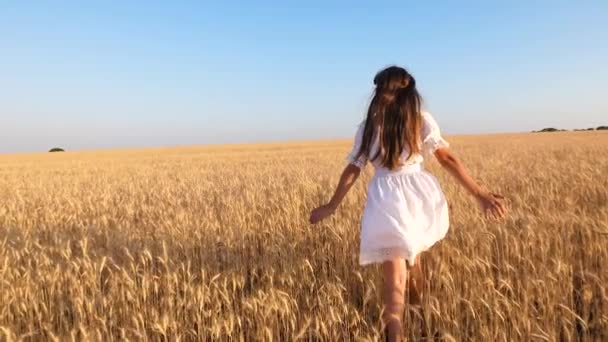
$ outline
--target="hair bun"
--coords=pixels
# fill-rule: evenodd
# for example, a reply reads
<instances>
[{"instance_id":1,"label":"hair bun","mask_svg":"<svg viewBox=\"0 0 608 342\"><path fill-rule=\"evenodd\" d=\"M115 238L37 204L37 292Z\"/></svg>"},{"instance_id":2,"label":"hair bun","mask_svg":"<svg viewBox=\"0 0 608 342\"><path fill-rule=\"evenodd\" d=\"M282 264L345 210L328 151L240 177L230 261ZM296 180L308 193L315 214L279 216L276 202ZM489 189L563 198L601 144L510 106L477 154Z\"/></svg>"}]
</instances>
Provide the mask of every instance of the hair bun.
<instances>
[{"instance_id":1,"label":"hair bun","mask_svg":"<svg viewBox=\"0 0 608 342\"><path fill-rule=\"evenodd\" d=\"M414 77L410 75L410 79L408 83L408 88L414 88L416 86L416 82Z\"/></svg>"},{"instance_id":2,"label":"hair bun","mask_svg":"<svg viewBox=\"0 0 608 342\"><path fill-rule=\"evenodd\" d=\"M400 85L395 89L400 90L411 89L415 88L416 84L415 79L412 77L410 77L410 78L406 85Z\"/></svg>"}]
</instances>

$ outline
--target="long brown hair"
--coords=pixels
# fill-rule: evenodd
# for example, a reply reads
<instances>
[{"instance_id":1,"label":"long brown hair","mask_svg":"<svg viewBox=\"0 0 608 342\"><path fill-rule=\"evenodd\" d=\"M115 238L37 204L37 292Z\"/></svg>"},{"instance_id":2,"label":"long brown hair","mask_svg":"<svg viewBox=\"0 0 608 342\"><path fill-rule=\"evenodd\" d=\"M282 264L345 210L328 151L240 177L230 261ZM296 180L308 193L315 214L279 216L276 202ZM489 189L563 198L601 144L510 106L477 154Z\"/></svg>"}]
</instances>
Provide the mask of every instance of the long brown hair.
<instances>
[{"instance_id":1,"label":"long brown hair","mask_svg":"<svg viewBox=\"0 0 608 342\"><path fill-rule=\"evenodd\" d=\"M371 161L381 157L381 165L390 169L394 169L399 166L399 159L406 145L409 151L408 158L421 151L419 144L421 121L421 98L417 89L414 77L403 68L396 66L391 66L375 74L374 80L375 87L374 94L368 109L362 140L357 156L366 155ZM372 140L377 127L380 146L374 156L370 157Z\"/></svg>"}]
</instances>

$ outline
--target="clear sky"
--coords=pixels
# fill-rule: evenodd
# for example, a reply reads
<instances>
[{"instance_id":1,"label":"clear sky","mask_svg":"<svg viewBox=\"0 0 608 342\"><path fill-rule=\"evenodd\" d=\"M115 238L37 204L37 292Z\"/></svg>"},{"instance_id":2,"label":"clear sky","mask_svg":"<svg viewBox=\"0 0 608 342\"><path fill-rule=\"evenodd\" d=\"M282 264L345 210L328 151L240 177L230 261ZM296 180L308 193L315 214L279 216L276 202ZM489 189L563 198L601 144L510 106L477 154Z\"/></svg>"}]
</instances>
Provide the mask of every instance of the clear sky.
<instances>
[{"instance_id":1,"label":"clear sky","mask_svg":"<svg viewBox=\"0 0 608 342\"><path fill-rule=\"evenodd\" d=\"M181 145L353 137L356 123L362 119L371 93L373 73L392 63L407 67L415 76L428 106L446 134L526 131L551 126L562 128L584 128L608 124L608 1L360 1L308 1L144 1L4 1L0 3L0 152L45 151L54 146L78 149Z\"/></svg>"}]
</instances>

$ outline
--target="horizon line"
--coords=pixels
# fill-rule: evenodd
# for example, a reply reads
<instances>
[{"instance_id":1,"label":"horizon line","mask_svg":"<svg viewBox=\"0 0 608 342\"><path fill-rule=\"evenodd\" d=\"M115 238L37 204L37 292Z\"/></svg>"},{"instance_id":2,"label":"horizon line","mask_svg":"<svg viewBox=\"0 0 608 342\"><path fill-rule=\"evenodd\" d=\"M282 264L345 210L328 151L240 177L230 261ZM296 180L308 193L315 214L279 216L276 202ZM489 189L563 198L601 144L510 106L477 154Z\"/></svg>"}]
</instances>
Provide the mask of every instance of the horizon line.
<instances>
[{"instance_id":1,"label":"horizon line","mask_svg":"<svg viewBox=\"0 0 608 342\"><path fill-rule=\"evenodd\" d=\"M107 152L118 151L149 150L176 149L183 148L230 147L265 145L287 144L294 145L308 143L318 143L320 144L332 142L346 142L354 140L352 138L333 138L311 139L275 140L263 140L223 143L185 144L156 145L144 146L129 146L69 149L59 146L52 146L44 151L1 152L0 156L22 155L35 154L62 153L79 152ZM472 133L450 134L445 134L444 137L460 137L483 136L514 135L524 134L545 133L549 134L594 132L601 131L594 128L593 130L585 129L560 129L551 132L533 131L500 132L486 133ZM48 152L53 148L60 148L65 150L62 152Z\"/></svg>"}]
</instances>

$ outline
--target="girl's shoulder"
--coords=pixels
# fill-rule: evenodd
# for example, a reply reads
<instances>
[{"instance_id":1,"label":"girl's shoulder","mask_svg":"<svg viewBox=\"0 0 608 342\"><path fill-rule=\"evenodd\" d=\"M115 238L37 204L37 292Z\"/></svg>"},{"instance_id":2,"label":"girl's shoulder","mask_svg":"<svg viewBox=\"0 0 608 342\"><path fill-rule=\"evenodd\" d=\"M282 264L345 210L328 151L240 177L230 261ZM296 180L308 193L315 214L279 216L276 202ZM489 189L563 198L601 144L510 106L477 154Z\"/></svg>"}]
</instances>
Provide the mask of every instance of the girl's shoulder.
<instances>
[{"instance_id":1,"label":"girl's shoulder","mask_svg":"<svg viewBox=\"0 0 608 342\"><path fill-rule=\"evenodd\" d=\"M421 110L421 112L422 122L423 126L435 127L438 126L438 123L430 112L426 110Z\"/></svg>"},{"instance_id":2,"label":"girl's shoulder","mask_svg":"<svg viewBox=\"0 0 608 342\"><path fill-rule=\"evenodd\" d=\"M427 110L421 110L420 113L423 120L426 120L433 119L433 117L431 113Z\"/></svg>"},{"instance_id":3,"label":"girl's shoulder","mask_svg":"<svg viewBox=\"0 0 608 342\"><path fill-rule=\"evenodd\" d=\"M362 132L365 128L366 122L366 118L364 118L356 124L356 129L358 133Z\"/></svg>"}]
</instances>

